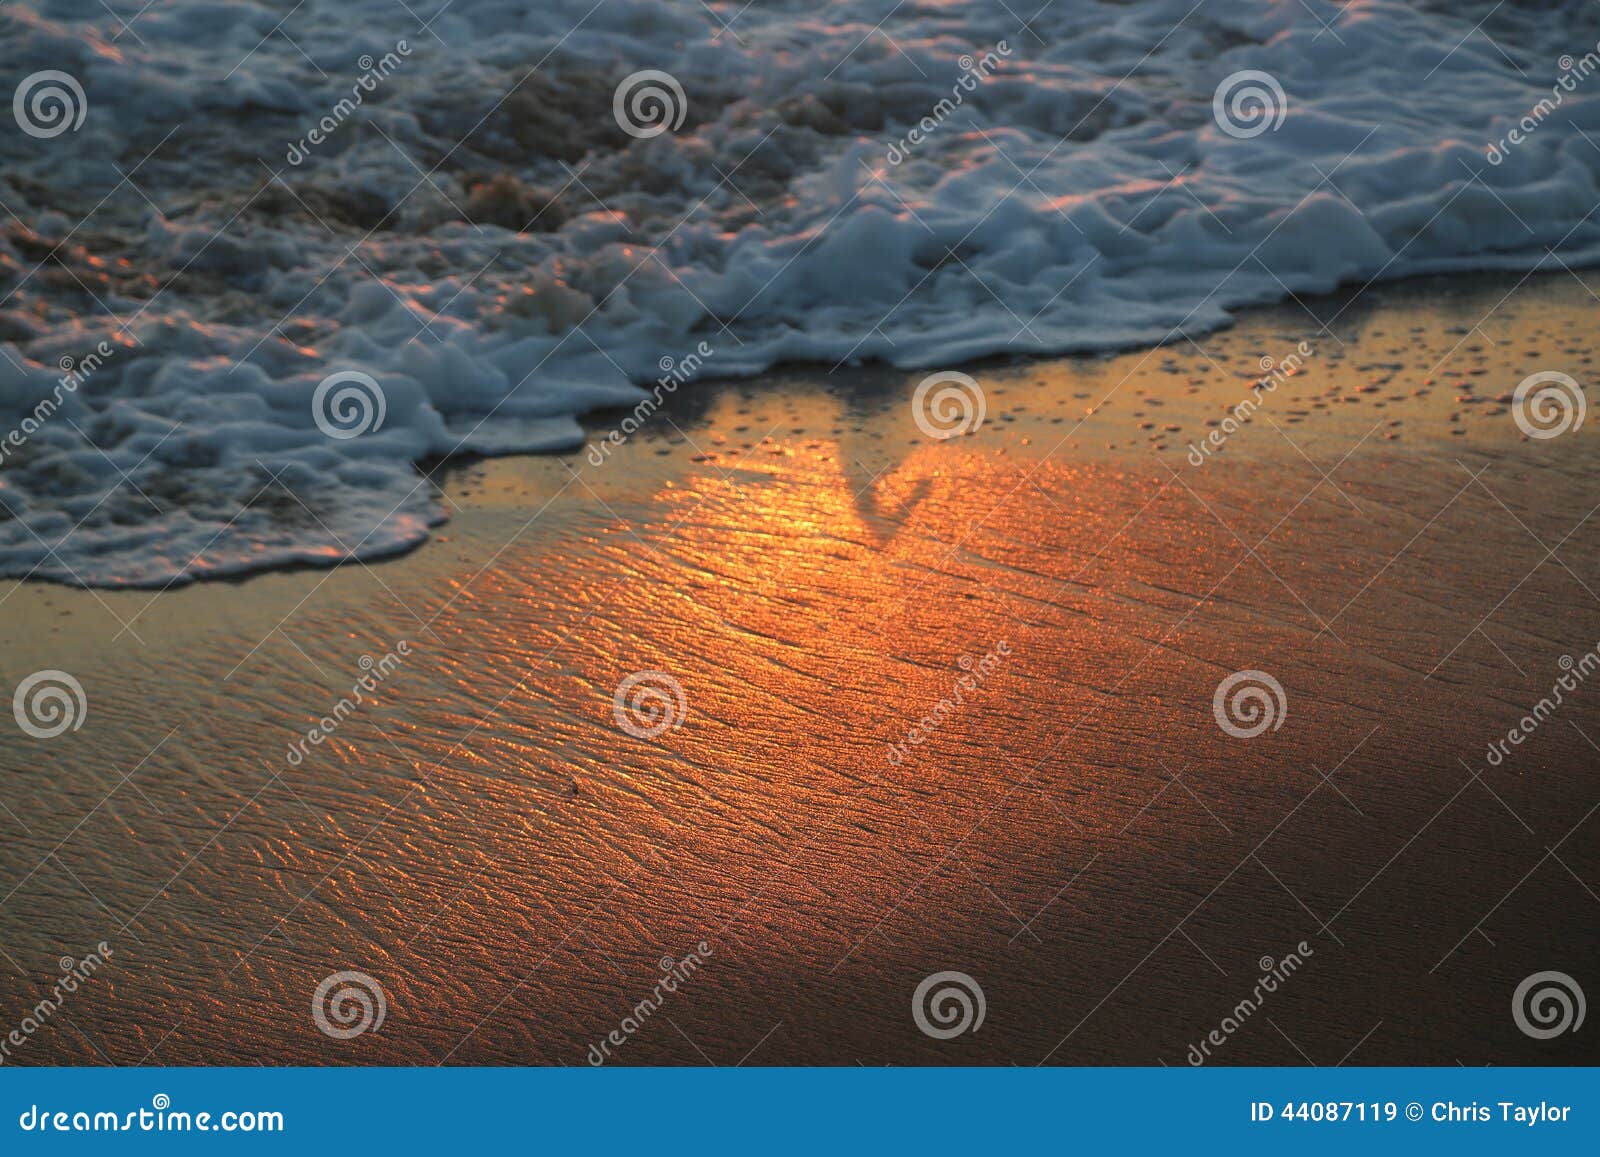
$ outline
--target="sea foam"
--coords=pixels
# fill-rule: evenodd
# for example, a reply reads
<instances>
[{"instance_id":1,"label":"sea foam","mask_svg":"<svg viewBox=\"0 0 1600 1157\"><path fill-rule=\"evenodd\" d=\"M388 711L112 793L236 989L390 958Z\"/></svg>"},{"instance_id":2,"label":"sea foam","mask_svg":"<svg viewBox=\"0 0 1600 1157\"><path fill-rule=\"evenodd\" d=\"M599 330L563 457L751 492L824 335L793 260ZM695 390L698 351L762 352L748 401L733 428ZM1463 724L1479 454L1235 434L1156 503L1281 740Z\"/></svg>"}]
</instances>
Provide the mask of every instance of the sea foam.
<instances>
[{"instance_id":1,"label":"sea foam","mask_svg":"<svg viewBox=\"0 0 1600 1157\"><path fill-rule=\"evenodd\" d=\"M439 456L575 449L584 411L637 402L668 365L709 346L700 375L745 375L788 360L948 368L979 356L1097 350L1202 334L1247 304L1428 272L1570 266L1600 258L1600 77L1591 76L1600 29L1594 4L1284 0L1098 2L1008 3L647 3L636 0L420 0L309 0L290 10L239 0L114 4L126 26L94 0L15 0L0 11L0 74L19 88L14 114L0 129L0 574L104 585L158 585L276 565L375 556L414 546L443 515L414 462ZM349 399L358 435L330 434L317 387L334 373L376 384L382 416ZM82 124L48 125L20 90L42 73L65 74L81 89ZM625 81L648 71L669 125L630 125ZM1268 106L1230 105L1229 79Z\"/></svg>"}]
</instances>

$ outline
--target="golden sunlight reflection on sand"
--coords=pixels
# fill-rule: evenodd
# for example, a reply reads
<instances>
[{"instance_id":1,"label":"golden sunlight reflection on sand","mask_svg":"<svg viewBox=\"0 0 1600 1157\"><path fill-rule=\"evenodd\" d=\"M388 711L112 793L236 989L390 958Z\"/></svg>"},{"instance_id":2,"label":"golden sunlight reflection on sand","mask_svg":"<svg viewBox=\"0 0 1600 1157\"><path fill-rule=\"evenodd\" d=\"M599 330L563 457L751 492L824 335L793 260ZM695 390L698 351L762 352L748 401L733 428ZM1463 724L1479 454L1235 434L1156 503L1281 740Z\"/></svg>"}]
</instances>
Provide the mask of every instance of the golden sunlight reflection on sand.
<instances>
[{"instance_id":1,"label":"golden sunlight reflection on sand","mask_svg":"<svg viewBox=\"0 0 1600 1157\"><path fill-rule=\"evenodd\" d=\"M1504 979L1488 966L1411 975L1391 961L1437 956L1544 852L1485 793L1469 792L1379 878L1420 824L1460 791L1463 720L1490 733L1522 713L1524 672L1546 672L1573 640L1600 637L1594 604L1498 507L1578 561L1600 551L1600 522L1581 526L1588 459L1518 438L1408 370L1372 390L1378 364L1442 358L1461 339L1431 306L1310 365L1220 455L1195 468L1184 457L1290 322L1208 337L1208 359L1178 351L980 370L989 414L976 434L935 442L906 418L915 375L863 375L850 390L799 381L700 389L598 468L579 454L463 467L442 483L457 513L430 544L397 564L276 575L162 595L108 591L104 607L137 620L145 642L104 649L106 611L81 592L24 588L0 637L17 669L54 662L85 672L95 724L44 748L0 747L0 767L29 823L5 845L13 896L0 912L7 950L27 957L116 933L114 982L79 1021L117 1061L579 1063L672 958L705 941L712 960L665 1016L626 1044L623 1062L735 1063L762 1041L757 1062L1176 1062L1261 956L1314 937L1321 978L1303 1008L1287 995L1274 1016L1312 1056L1338 1058L1380 1019L1400 1027L1375 1045L1388 1060L1426 1059L1466 1038ZM1570 827L1571 801L1592 795L1592 751L1574 731L1552 728L1538 775L1495 777L1495 790L1540 834ZM953 1054L917 1031L904 1007L919 978L955 966L983 979L990 1019ZM337 967L382 978L389 1020L340 1052L308 1023L308 995ZM1229 673L1264 666L1288 691L1287 725L1243 743L1214 720L1212 693ZM618 725L618 686L649 671L671 677L684 693L677 726L642 737ZM1593 899L1558 883L1501 912L1503 940L1571 930ZM403 639L410 652L296 763L284 754ZM1516 344L1498 341L1458 369L1503 379ZM1491 495L1468 487L1456 459L1494 463ZM89 1060L61 1034L39 1042L41 1058ZM1252 1043L1254 1060L1295 1061L1269 1034ZM66 872L26 870L61 840ZM1593 875L1592 851L1570 845L1577 870ZM127 773L140 791L106 792Z\"/></svg>"}]
</instances>

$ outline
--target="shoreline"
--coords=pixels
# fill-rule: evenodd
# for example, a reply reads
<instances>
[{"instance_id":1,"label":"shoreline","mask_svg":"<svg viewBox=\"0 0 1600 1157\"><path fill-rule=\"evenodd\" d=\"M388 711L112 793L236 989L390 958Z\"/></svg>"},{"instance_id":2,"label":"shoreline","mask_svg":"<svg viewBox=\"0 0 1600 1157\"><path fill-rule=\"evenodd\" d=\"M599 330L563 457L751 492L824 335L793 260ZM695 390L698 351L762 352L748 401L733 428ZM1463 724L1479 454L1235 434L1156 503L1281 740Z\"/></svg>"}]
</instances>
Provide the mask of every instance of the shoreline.
<instances>
[{"instance_id":1,"label":"shoreline","mask_svg":"<svg viewBox=\"0 0 1600 1157\"><path fill-rule=\"evenodd\" d=\"M1482 270L1476 273L1415 275L1371 286L1346 286L1326 294L1243 308L1228 327L1208 331L1199 341L1180 335L1157 344L1059 355L993 356L951 367L969 376L991 376L1007 383L1030 376L1038 383L1063 376L1086 376L1107 365L1111 376L1133 377L1152 358L1163 354L1163 372L1172 372L1169 351L1199 355L1212 365L1195 367L1201 377L1217 370L1211 384L1231 374L1245 384L1282 376L1282 366L1263 367L1254 377L1244 370L1224 369L1204 352L1207 341L1227 347L1253 341L1263 358L1282 351L1307 363L1316 356L1312 337L1284 339L1298 325L1309 325L1313 335L1326 315L1341 319L1353 307L1355 317L1392 307L1404 313L1445 305L1457 297L1492 304L1508 284L1515 289L1531 282L1534 295L1553 293L1566 307L1581 303L1564 275L1551 273L1502 274ZM561 463L599 467L590 452L638 406L623 403L577 414L585 438L581 445L564 450L488 455L472 453L412 463L420 484L445 500L431 534L414 544L328 564L306 561L278 564L239 573L206 574L149 585L82 585L50 578L0 579L0 595L33 588L152 596L212 585L235 586L272 576L391 564L426 549L455 522L459 499L479 476L527 473L512 464L526 462ZM915 382L938 371L898 369L883 363L853 364L832 370L827 363L793 362L750 376L684 379L650 410L693 430L724 394L822 390L845 399L870 403L894 394L908 397ZM670 435L648 419L626 441L683 446L682 430ZM1206 415L1189 406L1180 416L1204 424ZM1480 412L1498 418L1509 396ZM1071 448L1092 453L1098 448L1088 437ZM1310 415L1298 409L1287 420L1296 425ZM1162 438L1147 439L1158 451L1168 448ZM1442 410L1431 406L1425 416L1439 417ZM1491 401L1482 397L1469 400L1469 407ZM1452 434L1478 433L1470 425ZM1074 393L1075 400L1087 400L1093 395ZM1173 398L1159 398L1155 405L1169 404ZM1199 429L1203 452L1206 428ZM1460 404L1444 408L1460 414Z\"/></svg>"}]
</instances>

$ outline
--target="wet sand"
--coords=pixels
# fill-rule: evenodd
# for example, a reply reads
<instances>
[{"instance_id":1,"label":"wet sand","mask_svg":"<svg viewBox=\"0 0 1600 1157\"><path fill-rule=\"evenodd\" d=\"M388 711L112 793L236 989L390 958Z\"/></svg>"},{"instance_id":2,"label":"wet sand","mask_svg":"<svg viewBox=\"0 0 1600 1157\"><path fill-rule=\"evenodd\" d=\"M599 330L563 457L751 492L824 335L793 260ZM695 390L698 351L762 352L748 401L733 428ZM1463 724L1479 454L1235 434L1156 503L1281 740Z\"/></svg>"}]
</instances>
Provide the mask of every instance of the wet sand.
<instances>
[{"instance_id":1,"label":"wet sand","mask_svg":"<svg viewBox=\"0 0 1600 1157\"><path fill-rule=\"evenodd\" d=\"M966 367L985 389L987 419L974 434L936 441L911 420L917 374L847 367L688 387L597 467L581 453L447 467L435 479L452 521L407 558L151 593L19 585L0 591L4 690L43 667L73 673L89 702L81 728L45 741L8 729L0 750L0 1010L18 1020L60 976L58 960L109 945L111 959L7 1063L581 1063L615 1029L614 1063L1180 1064L1292 952L1299 966L1211 1049L1214 1064L1556 1064L1600 1061L1594 1031L1536 1041L1516 1028L1511 993L1532 972L1562 970L1600 990L1600 686L1583 686L1497 767L1485 755L1600 637L1595 427L1527 440L1506 405L1517 382L1541 369L1593 380L1594 293L1567 275L1409 284L1257 311L1231 331L1119 356ZM375 977L387 998L383 1025L348 1041L328 1037L310 1016L319 981L346 968ZM982 1028L943 1041L918 1030L911 997L923 977L949 969L971 975L985 995ZM1270 673L1287 703L1276 730L1235 739L1212 713L1218 683L1244 669ZM679 726L642 738L619 727L612 696L636 671L668 672L685 692ZM1189 451L1303 341L1313 351L1215 455ZM382 681L324 738L287 755L384 655ZM700 966L643 1017L635 1009L691 951Z\"/></svg>"}]
</instances>

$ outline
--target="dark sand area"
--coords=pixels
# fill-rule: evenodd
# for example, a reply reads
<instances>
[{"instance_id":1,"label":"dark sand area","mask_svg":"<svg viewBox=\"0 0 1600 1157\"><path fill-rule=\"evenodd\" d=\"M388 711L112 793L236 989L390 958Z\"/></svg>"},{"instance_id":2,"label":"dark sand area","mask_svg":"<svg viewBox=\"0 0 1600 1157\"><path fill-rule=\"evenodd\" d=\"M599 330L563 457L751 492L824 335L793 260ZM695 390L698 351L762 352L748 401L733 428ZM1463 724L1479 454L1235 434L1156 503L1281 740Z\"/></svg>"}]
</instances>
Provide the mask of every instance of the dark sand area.
<instances>
[{"instance_id":1,"label":"dark sand area","mask_svg":"<svg viewBox=\"0 0 1600 1157\"><path fill-rule=\"evenodd\" d=\"M12 584L0 591L0 653L6 690L43 667L73 672L89 702L81 729L44 741L9 730L0 747L0 1008L27 1007L59 976L58 960L109 944L112 960L10 1063L581 1063L690 951L703 962L612 1054L619 1063L1180 1064L1291 951L1303 961L1213 1052L1218 1064L1502 1064L1600 1062L1596 1031L1532 1040L1512 1021L1512 990L1542 969L1595 978L1600 936L1600 676L1578 689L1497 767L1485 755L1600 638L1600 447L1594 422L1546 441L1520 434L1507 397L1529 373L1558 369L1593 387L1595 275L1403 284L1252 312L1234 330L1118 356L967 367L986 392L987 421L972 435L937 442L911 420L916 373L844 368L690 386L598 467L581 454L448 467L436 479L452 520L407 558L151 593ZM371 974L388 999L382 1028L346 1042L317 1031L310 1010L319 981L344 968ZM922 978L946 969L973 976L986 998L982 1028L945 1041L918 1031L911 996ZM617 726L613 692L635 671L668 672L685 691L680 726L642 739ZM1284 688L1281 725L1247 740L1225 733L1212 712L1220 681L1254 669ZM1216 454L1192 463L1188 450L1303 340L1313 352ZM295 763L285 754L378 658L398 654L379 689ZM983 680L896 763L887 752L988 656Z\"/></svg>"}]
</instances>

